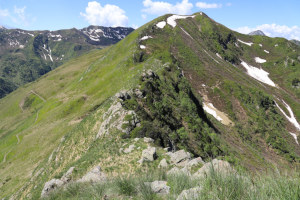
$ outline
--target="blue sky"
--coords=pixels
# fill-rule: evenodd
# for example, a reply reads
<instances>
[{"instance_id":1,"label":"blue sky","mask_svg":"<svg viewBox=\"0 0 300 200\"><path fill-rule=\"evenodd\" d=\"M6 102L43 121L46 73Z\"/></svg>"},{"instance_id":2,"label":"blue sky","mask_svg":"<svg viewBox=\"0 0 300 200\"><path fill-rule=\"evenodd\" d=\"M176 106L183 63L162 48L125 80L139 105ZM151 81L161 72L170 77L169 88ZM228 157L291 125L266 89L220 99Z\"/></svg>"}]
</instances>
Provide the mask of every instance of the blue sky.
<instances>
[{"instance_id":1,"label":"blue sky","mask_svg":"<svg viewBox=\"0 0 300 200\"><path fill-rule=\"evenodd\" d=\"M91 24L107 26L126 26L137 27L159 16L167 13L182 14L191 14L195 12L203 11L216 21L232 29L245 33L253 30L260 29L272 37L277 36L285 37L289 39L300 39L300 0L198 0L107 0L5 0L0 0L0 25L11 28L20 28L28 30L54 30L72 28L82 28Z\"/></svg>"}]
</instances>

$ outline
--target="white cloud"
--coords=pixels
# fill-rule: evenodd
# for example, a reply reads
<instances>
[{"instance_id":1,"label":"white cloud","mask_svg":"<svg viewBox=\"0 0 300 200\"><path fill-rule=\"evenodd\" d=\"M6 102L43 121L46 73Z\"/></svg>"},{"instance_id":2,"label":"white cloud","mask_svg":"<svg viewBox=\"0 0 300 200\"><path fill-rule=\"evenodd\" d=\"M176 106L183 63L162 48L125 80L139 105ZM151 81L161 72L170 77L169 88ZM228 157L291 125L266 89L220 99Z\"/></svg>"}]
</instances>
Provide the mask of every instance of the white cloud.
<instances>
[{"instance_id":1,"label":"white cloud","mask_svg":"<svg viewBox=\"0 0 300 200\"><path fill-rule=\"evenodd\" d=\"M222 4L212 3L201 2L197 2L196 5L198 8L204 9L217 8L221 8L222 6Z\"/></svg>"},{"instance_id":2,"label":"white cloud","mask_svg":"<svg viewBox=\"0 0 300 200\"><path fill-rule=\"evenodd\" d=\"M142 14L141 16L144 20L145 18L146 20L147 16L146 14Z\"/></svg>"},{"instance_id":3,"label":"white cloud","mask_svg":"<svg viewBox=\"0 0 300 200\"><path fill-rule=\"evenodd\" d=\"M107 4L103 6L99 3L95 1L91 1L93 2L88 2L88 5L85 10L85 13L80 13L81 17L82 16L92 25L113 26L111 27L122 26L126 26L128 22L128 18L125 14L125 11L123 10L119 7L115 5Z\"/></svg>"},{"instance_id":4,"label":"white cloud","mask_svg":"<svg viewBox=\"0 0 300 200\"><path fill-rule=\"evenodd\" d=\"M26 7L25 5L23 8L19 8L15 6L14 7L14 14L16 14L17 19L15 18L14 17L14 21L18 23L23 23L28 24L28 21L25 13Z\"/></svg>"},{"instance_id":5,"label":"white cloud","mask_svg":"<svg viewBox=\"0 0 300 200\"><path fill-rule=\"evenodd\" d=\"M140 27L138 25L134 24L132 24L131 27L135 29L138 29Z\"/></svg>"},{"instance_id":6,"label":"white cloud","mask_svg":"<svg viewBox=\"0 0 300 200\"><path fill-rule=\"evenodd\" d=\"M247 34L251 32L256 30L260 30L264 32L267 36L272 37L283 37L289 39L295 39L300 40L300 27L296 26L292 26L290 27L285 25L269 24L262 24L264 25L260 25L253 28L247 26L238 28L235 30L241 33Z\"/></svg>"},{"instance_id":7,"label":"white cloud","mask_svg":"<svg viewBox=\"0 0 300 200\"><path fill-rule=\"evenodd\" d=\"M0 17L8 17L10 14L8 10L9 9L0 9Z\"/></svg>"},{"instance_id":8,"label":"white cloud","mask_svg":"<svg viewBox=\"0 0 300 200\"><path fill-rule=\"evenodd\" d=\"M179 14L184 15L191 14L193 6L193 4L188 2L190 1L188 0L182 0L182 2L178 2L175 4L171 4L167 2L160 1L144 0L143 3L143 4L145 8L141 11L148 14L156 15L171 14Z\"/></svg>"}]
</instances>

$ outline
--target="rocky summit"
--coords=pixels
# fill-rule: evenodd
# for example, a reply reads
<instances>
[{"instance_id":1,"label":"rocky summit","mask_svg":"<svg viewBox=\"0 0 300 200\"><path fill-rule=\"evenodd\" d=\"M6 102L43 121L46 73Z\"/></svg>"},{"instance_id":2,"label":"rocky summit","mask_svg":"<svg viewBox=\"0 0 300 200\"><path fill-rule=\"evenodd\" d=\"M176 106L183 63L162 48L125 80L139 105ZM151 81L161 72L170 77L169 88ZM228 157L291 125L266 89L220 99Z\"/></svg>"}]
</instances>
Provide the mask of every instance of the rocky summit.
<instances>
[{"instance_id":1,"label":"rocky summit","mask_svg":"<svg viewBox=\"0 0 300 200\"><path fill-rule=\"evenodd\" d=\"M178 15L168 14L157 18L135 30L124 28L108 28L93 26L79 30L75 29L56 31L30 31L1 29L1 81L11 81L18 77L26 78L18 89L12 81L4 87L16 89L0 99L0 198L9 199L216 199L299 199L300 127L300 46L283 38L271 38L260 34L246 35L234 31L215 21L201 11L190 15ZM18 71L18 63L38 65L39 80L28 75L36 72ZM14 69L2 63L10 61ZM23 55L32 55L31 59L25 59Z\"/></svg>"}]
</instances>

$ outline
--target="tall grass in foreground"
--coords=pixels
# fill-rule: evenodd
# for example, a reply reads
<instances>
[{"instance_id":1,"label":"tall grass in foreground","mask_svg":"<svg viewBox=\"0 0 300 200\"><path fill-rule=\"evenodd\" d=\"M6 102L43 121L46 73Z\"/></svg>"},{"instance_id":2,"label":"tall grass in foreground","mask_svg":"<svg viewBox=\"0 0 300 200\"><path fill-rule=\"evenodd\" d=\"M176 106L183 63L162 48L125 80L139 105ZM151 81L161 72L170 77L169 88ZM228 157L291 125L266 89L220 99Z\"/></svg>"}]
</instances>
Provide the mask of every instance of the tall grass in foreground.
<instances>
[{"instance_id":1,"label":"tall grass in foreground","mask_svg":"<svg viewBox=\"0 0 300 200\"><path fill-rule=\"evenodd\" d=\"M217 200L300 200L300 178L298 174L293 177L284 176L279 174L275 175L262 175L251 177L246 174L234 174L222 175L212 170L210 174L205 178L195 178L182 174L165 176L165 174L160 172L152 173L136 176L117 177L105 183L99 184L87 184L77 183L71 184L64 189L57 190L46 199L107 199L132 199L143 199L147 200L156 199L166 199L171 200L176 199L183 190L199 186L202 188L197 199L202 200L212 199ZM163 196L156 194L152 192L150 186L144 183L156 180L162 180L165 179L170 187L170 194Z\"/></svg>"}]
</instances>

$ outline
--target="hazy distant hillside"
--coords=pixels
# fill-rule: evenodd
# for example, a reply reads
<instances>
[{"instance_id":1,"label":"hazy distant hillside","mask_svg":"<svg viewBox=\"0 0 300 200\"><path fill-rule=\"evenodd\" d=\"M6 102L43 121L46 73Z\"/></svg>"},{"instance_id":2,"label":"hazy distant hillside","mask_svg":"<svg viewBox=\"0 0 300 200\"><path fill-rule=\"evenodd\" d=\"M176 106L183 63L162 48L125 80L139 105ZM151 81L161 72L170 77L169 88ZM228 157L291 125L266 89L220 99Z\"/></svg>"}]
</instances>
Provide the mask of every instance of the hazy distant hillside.
<instances>
[{"instance_id":1,"label":"hazy distant hillside","mask_svg":"<svg viewBox=\"0 0 300 200\"><path fill-rule=\"evenodd\" d=\"M105 47L116 43L127 36L134 29L119 27L115 28L95 26L90 26L80 30L75 29L52 31L29 31L17 29L10 29L0 28L0 97L0 98L4 96L24 84L35 80L42 75L52 70L61 65L71 58L75 57L87 52L92 49Z\"/></svg>"}]
</instances>

